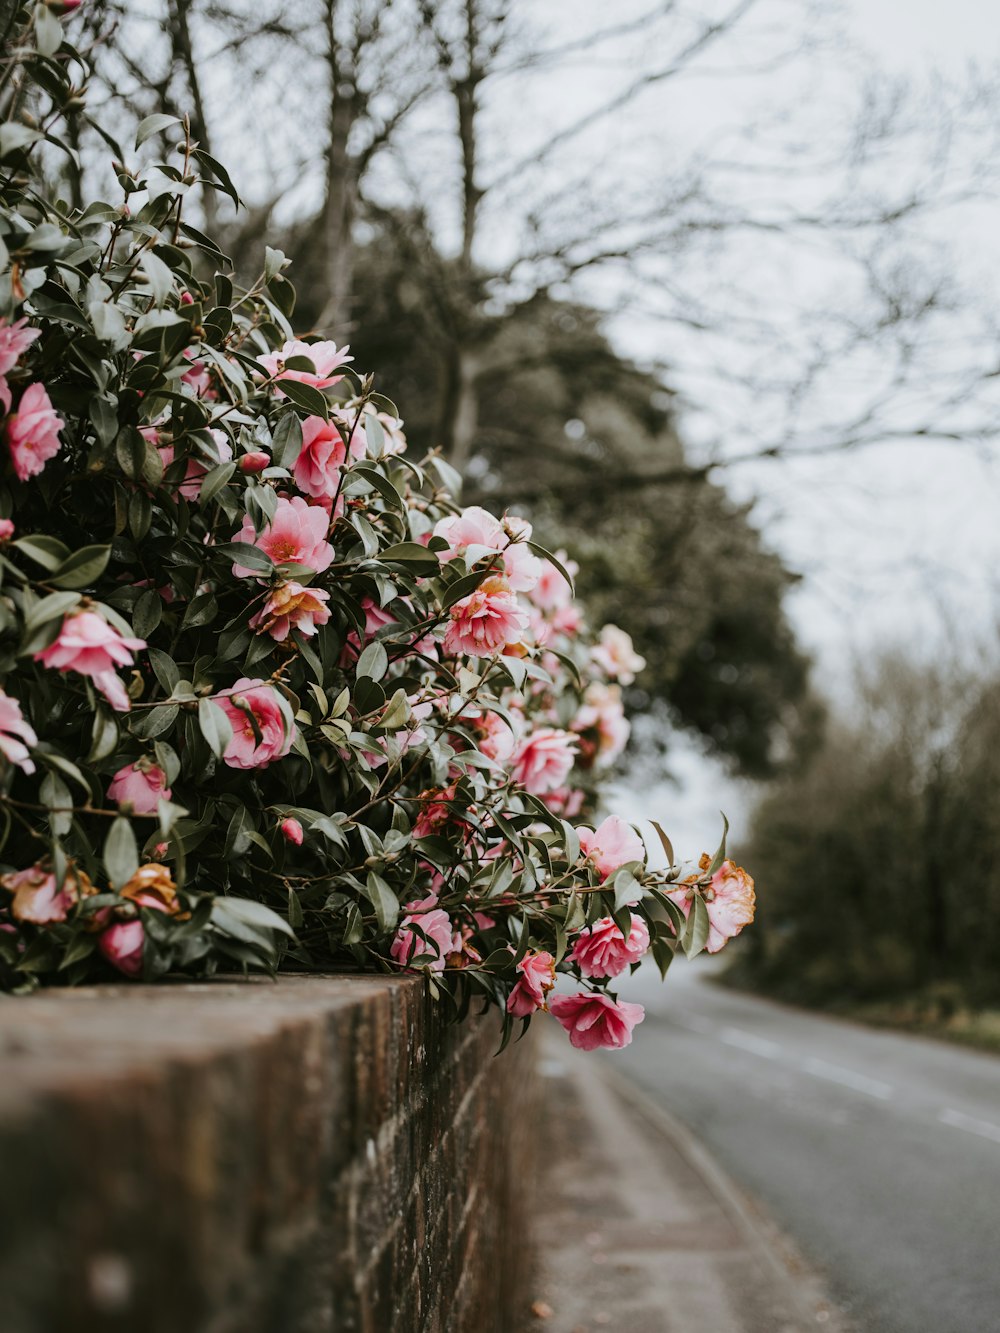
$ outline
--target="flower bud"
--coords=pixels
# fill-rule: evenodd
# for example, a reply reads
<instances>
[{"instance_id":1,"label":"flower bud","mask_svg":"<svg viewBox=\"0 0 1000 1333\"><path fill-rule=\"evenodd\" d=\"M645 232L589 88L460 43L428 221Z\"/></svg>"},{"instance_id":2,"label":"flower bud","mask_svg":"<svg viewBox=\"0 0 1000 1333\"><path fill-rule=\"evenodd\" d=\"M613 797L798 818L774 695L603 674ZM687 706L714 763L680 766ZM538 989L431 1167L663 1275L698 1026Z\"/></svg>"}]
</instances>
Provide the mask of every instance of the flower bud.
<instances>
[{"instance_id":1,"label":"flower bud","mask_svg":"<svg viewBox=\"0 0 1000 1333\"><path fill-rule=\"evenodd\" d=\"M302 826L299 821L294 818L290 817L282 821L280 827L283 836L288 841L296 846L301 846L303 841L304 835Z\"/></svg>"},{"instance_id":2,"label":"flower bud","mask_svg":"<svg viewBox=\"0 0 1000 1333\"><path fill-rule=\"evenodd\" d=\"M242 456L239 461L239 469L245 474L257 474L261 472L271 464L270 456L262 451L253 451Z\"/></svg>"}]
</instances>

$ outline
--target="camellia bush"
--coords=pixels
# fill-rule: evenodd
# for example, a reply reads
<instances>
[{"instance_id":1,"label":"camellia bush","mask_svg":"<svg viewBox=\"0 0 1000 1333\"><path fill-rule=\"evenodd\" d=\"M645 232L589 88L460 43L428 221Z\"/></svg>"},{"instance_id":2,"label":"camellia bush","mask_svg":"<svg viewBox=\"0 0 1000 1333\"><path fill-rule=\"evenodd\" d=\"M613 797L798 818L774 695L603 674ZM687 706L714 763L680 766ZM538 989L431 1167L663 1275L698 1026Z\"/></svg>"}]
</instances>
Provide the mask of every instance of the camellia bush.
<instances>
[{"instance_id":1,"label":"camellia bush","mask_svg":"<svg viewBox=\"0 0 1000 1333\"><path fill-rule=\"evenodd\" d=\"M541 548L525 520L458 506L459 480L442 458L409 459L397 409L332 341L296 338L284 256L268 249L255 281L237 286L219 249L186 218L185 199L197 186L237 197L227 174L172 116L150 116L128 155L109 136L121 196L73 208L60 195L65 119L84 116L85 61L63 30L67 6L7 6L0 136L0 401L4 413L0 535L0 981L5 989L240 969L421 971L431 991L461 1017L475 1000L499 1007L505 1036L540 1009L553 1014L579 1048L627 1045L642 1007L616 999L614 981L650 951L663 971L677 952L715 951L753 917L753 882L720 851L684 875L661 832L670 869L651 871L639 833L615 815L594 821L600 782L628 739L620 692L643 664L618 628L591 633L573 596L571 562Z\"/></svg>"}]
</instances>

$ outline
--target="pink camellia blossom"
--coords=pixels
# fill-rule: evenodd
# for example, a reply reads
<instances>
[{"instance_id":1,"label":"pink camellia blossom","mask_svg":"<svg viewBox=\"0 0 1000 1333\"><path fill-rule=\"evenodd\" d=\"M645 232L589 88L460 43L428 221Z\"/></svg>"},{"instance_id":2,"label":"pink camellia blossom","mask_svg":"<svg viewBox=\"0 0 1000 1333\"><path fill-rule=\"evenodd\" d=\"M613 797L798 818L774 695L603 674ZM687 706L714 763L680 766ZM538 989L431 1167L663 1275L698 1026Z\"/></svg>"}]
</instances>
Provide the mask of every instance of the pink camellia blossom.
<instances>
[{"instance_id":1,"label":"pink camellia blossom","mask_svg":"<svg viewBox=\"0 0 1000 1333\"><path fill-rule=\"evenodd\" d=\"M15 530L15 525L10 519L4 518L0 520L0 543L8 541L13 537Z\"/></svg>"},{"instance_id":2,"label":"pink camellia blossom","mask_svg":"<svg viewBox=\"0 0 1000 1333\"><path fill-rule=\"evenodd\" d=\"M22 395L17 411L8 418L6 426L7 441L15 474L22 482L42 471L46 463L58 453L61 443L58 434L64 424L53 408L47 392L40 382L28 386Z\"/></svg>"},{"instance_id":3,"label":"pink camellia blossom","mask_svg":"<svg viewBox=\"0 0 1000 1333\"><path fill-rule=\"evenodd\" d=\"M755 913L755 892L753 880L747 872L727 859L712 877L708 886L702 893L708 913L710 926L706 952L718 953L728 940L738 935L746 925L753 921ZM684 912L685 918L689 915L695 890L683 884L667 894ZM705 869L708 864L708 856L702 856Z\"/></svg>"},{"instance_id":4,"label":"pink camellia blossom","mask_svg":"<svg viewBox=\"0 0 1000 1333\"><path fill-rule=\"evenodd\" d=\"M582 992L571 996L556 996L549 1000L549 1010L568 1033L571 1044L578 1049L591 1050L602 1048L619 1049L631 1044L633 1028L643 1020L645 1011L642 1005L621 1001L615 1001L603 994Z\"/></svg>"},{"instance_id":5,"label":"pink camellia blossom","mask_svg":"<svg viewBox=\"0 0 1000 1333\"><path fill-rule=\"evenodd\" d=\"M579 814L584 802L584 793L582 789L575 789L567 787L560 787L550 792L542 794L541 798L549 809L567 819L573 819Z\"/></svg>"},{"instance_id":6,"label":"pink camellia blossom","mask_svg":"<svg viewBox=\"0 0 1000 1333\"><path fill-rule=\"evenodd\" d=\"M435 525L432 535L444 538L449 546L438 553L441 561L446 563L460 555L472 556L472 562L495 552L503 552L503 576L514 592L527 592L535 586L542 571L541 561L532 554L525 543L531 537L531 525L525 520L510 515L502 522L480 506L471 506L457 515L444 518Z\"/></svg>"},{"instance_id":7,"label":"pink camellia blossom","mask_svg":"<svg viewBox=\"0 0 1000 1333\"><path fill-rule=\"evenodd\" d=\"M294 627L304 636L314 636L318 628L329 621L331 613L327 606L329 593L321 589L304 586L294 581L287 581L273 589L262 610L250 619L249 625L260 633L268 633L278 642L285 641Z\"/></svg>"},{"instance_id":8,"label":"pink camellia blossom","mask_svg":"<svg viewBox=\"0 0 1000 1333\"><path fill-rule=\"evenodd\" d=\"M243 542L255 546L270 556L275 563L292 563L301 565L316 573L326 570L333 561L334 549L326 540L329 520L323 508L310 506L301 496L291 499L279 498L274 518L260 533L255 535L253 522L249 516L244 517L242 528L232 538L232 542ZM239 577L252 577L257 572L237 563L233 567L233 573Z\"/></svg>"},{"instance_id":9,"label":"pink camellia blossom","mask_svg":"<svg viewBox=\"0 0 1000 1333\"><path fill-rule=\"evenodd\" d=\"M552 561L547 559L542 561L538 580L529 595L532 603L542 611L551 612L564 607L572 601L572 591L570 585L563 574ZM578 571L578 565L568 557L564 551L560 550L555 554L570 575L575 578Z\"/></svg>"},{"instance_id":10,"label":"pink camellia blossom","mask_svg":"<svg viewBox=\"0 0 1000 1333\"><path fill-rule=\"evenodd\" d=\"M427 789L420 794L421 807L413 826L413 837L417 839L432 836L437 836L446 831L449 825L457 822L456 815L450 803L455 800L456 788L453 784L449 787Z\"/></svg>"},{"instance_id":11,"label":"pink camellia blossom","mask_svg":"<svg viewBox=\"0 0 1000 1333\"><path fill-rule=\"evenodd\" d=\"M213 442L214 461L193 453L188 456L184 479L177 487L178 493L187 500L194 501L199 497L203 480L212 467L232 460L233 455L231 443L223 431L212 428L209 432ZM175 450L172 444L158 445L158 450L165 469L171 466L175 458Z\"/></svg>"},{"instance_id":12,"label":"pink camellia blossom","mask_svg":"<svg viewBox=\"0 0 1000 1333\"><path fill-rule=\"evenodd\" d=\"M34 730L24 717L18 700L0 690L0 751L9 762L29 774L35 772L35 767L28 750L38 744L38 738Z\"/></svg>"},{"instance_id":13,"label":"pink camellia blossom","mask_svg":"<svg viewBox=\"0 0 1000 1333\"><path fill-rule=\"evenodd\" d=\"M624 685L629 685L634 681L636 672L641 671L646 665L645 659L634 651L631 637L624 631L612 624L607 624L601 630L599 643L591 649L591 660L609 676Z\"/></svg>"},{"instance_id":14,"label":"pink camellia blossom","mask_svg":"<svg viewBox=\"0 0 1000 1333\"><path fill-rule=\"evenodd\" d=\"M590 759L600 766L607 766L616 760L624 749L630 733L630 725L625 717L620 686L594 681L586 688L581 706L571 724L571 730L585 735L589 733L593 736L589 746Z\"/></svg>"},{"instance_id":15,"label":"pink camellia blossom","mask_svg":"<svg viewBox=\"0 0 1000 1333\"><path fill-rule=\"evenodd\" d=\"M147 646L142 639L123 636L97 613L84 610L66 616L55 641L48 647L34 654L34 659L47 667L65 672L71 670L91 678L117 712L129 711L130 702L124 686L115 671L115 667L132 665L134 652Z\"/></svg>"},{"instance_id":16,"label":"pink camellia blossom","mask_svg":"<svg viewBox=\"0 0 1000 1333\"><path fill-rule=\"evenodd\" d=\"M5 412L9 412L11 405L11 395L6 377L16 366L19 359L27 349L40 335L40 330L28 327L26 318L22 318L11 324L5 319L0 319L0 400Z\"/></svg>"},{"instance_id":17,"label":"pink camellia blossom","mask_svg":"<svg viewBox=\"0 0 1000 1333\"><path fill-rule=\"evenodd\" d=\"M233 734L223 754L223 760L228 766L243 769L253 769L263 767L287 755L295 738L294 723L286 735L284 719L276 691L261 679L240 678L225 695L217 696L216 701L229 720ZM253 716L260 738L259 742L249 715Z\"/></svg>"},{"instance_id":18,"label":"pink camellia blossom","mask_svg":"<svg viewBox=\"0 0 1000 1333\"><path fill-rule=\"evenodd\" d=\"M450 655L489 656L508 645L518 642L528 624L528 616L519 606L516 597L505 579L489 576L471 595L456 603L450 610L450 622L443 641L444 651Z\"/></svg>"},{"instance_id":19,"label":"pink camellia blossom","mask_svg":"<svg viewBox=\"0 0 1000 1333\"><path fill-rule=\"evenodd\" d=\"M94 886L84 872L71 868L67 873L61 888L57 885L55 875L40 865L36 864L22 871L10 873L0 877L0 885L14 895L11 912L15 920L40 925L47 925L66 920L68 912L80 898L94 892Z\"/></svg>"},{"instance_id":20,"label":"pink camellia blossom","mask_svg":"<svg viewBox=\"0 0 1000 1333\"><path fill-rule=\"evenodd\" d=\"M573 766L575 758L576 738L570 733L553 727L539 727L521 739L513 753L512 770L515 780L531 794L543 795L562 786Z\"/></svg>"},{"instance_id":21,"label":"pink camellia blossom","mask_svg":"<svg viewBox=\"0 0 1000 1333\"><path fill-rule=\"evenodd\" d=\"M259 356L257 361L279 385L281 380L295 380L321 390L331 387L339 382L344 376L331 374L334 370L352 361L353 357L349 355L349 346L338 348L333 341L322 341L307 343L297 339L286 341L279 351ZM285 369L285 362L296 357L305 357L313 364L314 372ZM279 386L274 391L279 397L285 397Z\"/></svg>"},{"instance_id":22,"label":"pink camellia blossom","mask_svg":"<svg viewBox=\"0 0 1000 1333\"><path fill-rule=\"evenodd\" d=\"M449 954L453 952L455 941L455 933L447 913L433 905L437 899L433 896L420 902L407 904L412 912L402 918L389 951L391 956L399 965L408 966L414 958L425 956L421 965L434 972L443 971ZM416 933L415 927L421 931L426 938Z\"/></svg>"},{"instance_id":23,"label":"pink camellia blossom","mask_svg":"<svg viewBox=\"0 0 1000 1333\"><path fill-rule=\"evenodd\" d=\"M240 471L246 475L257 475L271 465L271 458L265 451L251 451L240 457L238 464Z\"/></svg>"},{"instance_id":24,"label":"pink camellia blossom","mask_svg":"<svg viewBox=\"0 0 1000 1333\"><path fill-rule=\"evenodd\" d=\"M159 799L170 800L172 792L167 785L166 774L159 766L143 758L134 763L125 766L116 772L109 786L108 798L120 804L129 802L135 815L156 815Z\"/></svg>"},{"instance_id":25,"label":"pink camellia blossom","mask_svg":"<svg viewBox=\"0 0 1000 1333\"><path fill-rule=\"evenodd\" d=\"M304 839L304 833L301 823L296 819L291 816L281 821L280 829L283 836L286 840L296 846L301 846Z\"/></svg>"},{"instance_id":26,"label":"pink camellia blossom","mask_svg":"<svg viewBox=\"0 0 1000 1333\"><path fill-rule=\"evenodd\" d=\"M543 951L526 954L517 965L516 969L521 975L508 996L506 1007L508 1012L517 1017L523 1018L546 1006L546 997L555 985L555 960L552 954Z\"/></svg>"},{"instance_id":27,"label":"pink camellia blossom","mask_svg":"<svg viewBox=\"0 0 1000 1333\"><path fill-rule=\"evenodd\" d=\"M644 843L633 827L616 815L610 815L594 830L582 825L578 831L582 851L594 864L598 874L606 878L626 864L634 862L644 863L646 855Z\"/></svg>"},{"instance_id":28,"label":"pink camellia blossom","mask_svg":"<svg viewBox=\"0 0 1000 1333\"><path fill-rule=\"evenodd\" d=\"M511 727L502 717L491 711L484 711L477 724L477 729L480 733L479 748L482 753L502 765L511 760L517 743L516 737Z\"/></svg>"},{"instance_id":29,"label":"pink camellia blossom","mask_svg":"<svg viewBox=\"0 0 1000 1333\"><path fill-rule=\"evenodd\" d=\"M310 416L302 422L303 444L293 470L295 482L299 490L312 497L332 499L339 489L342 468L348 461L348 449L336 421L327 421L317 416ZM352 458L365 457L365 437L360 433L352 441L350 452Z\"/></svg>"},{"instance_id":30,"label":"pink camellia blossom","mask_svg":"<svg viewBox=\"0 0 1000 1333\"><path fill-rule=\"evenodd\" d=\"M125 976L134 979L142 974L145 934L143 924L138 919L124 922L115 922L100 933L98 937L98 949L105 958Z\"/></svg>"},{"instance_id":31,"label":"pink camellia blossom","mask_svg":"<svg viewBox=\"0 0 1000 1333\"><path fill-rule=\"evenodd\" d=\"M499 520L480 506L471 506L462 511L459 515L449 516L438 521L433 530L433 535L444 538L448 543L448 547L438 553L441 561L445 563L464 553L470 546L484 549L482 554L501 550L508 540Z\"/></svg>"},{"instance_id":32,"label":"pink camellia blossom","mask_svg":"<svg viewBox=\"0 0 1000 1333\"><path fill-rule=\"evenodd\" d=\"M406 437L402 429L404 423L402 419L394 417L386 412L376 412L376 418L383 429L384 439L383 454L391 456L396 456L405 452L407 445Z\"/></svg>"},{"instance_id":33,"label":"pink camellia blossom","mask_svg":"<svg viewBox=\"0 0 1000 1333\"><path fill-rule=\"evenodd\" d=\"M611 916L603 918L581 931L569 958L578 965L582 975L588 977L616 977L632 964L637 963L649 948L649 933L645 922L637 915L631 914L631 931L626 939Z\"/></svg>"}]
</instances>

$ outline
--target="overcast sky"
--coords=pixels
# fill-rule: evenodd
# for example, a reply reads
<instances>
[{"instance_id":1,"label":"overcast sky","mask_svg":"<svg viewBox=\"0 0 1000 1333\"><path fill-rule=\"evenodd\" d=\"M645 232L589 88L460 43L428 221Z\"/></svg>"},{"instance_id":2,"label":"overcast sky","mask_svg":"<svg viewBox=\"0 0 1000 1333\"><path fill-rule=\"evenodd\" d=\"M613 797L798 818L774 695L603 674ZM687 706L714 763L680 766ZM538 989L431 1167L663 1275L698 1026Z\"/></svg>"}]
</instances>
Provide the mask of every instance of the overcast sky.
<instances>
[{"instance_id":1,"label":"overcast sky","mask_svg":"<svg viewBox=\"0 0 1000 1333\"><path fill-rule=\"evenodd\" d=\"M851 662L884 645L901 643L924 655L985 642L1000 606L1000 466L987 450L911 443L797 465L760 465L730 474L729 485L741 495L758 495L757 513L769 539L805 577L790 606L802 638L817 654L819 682L831 693L845 695ZM875 56L886 74L919 77L933 67L958 76L973 61L982 67L1000 62L1000 6L972 0L861 0L845 7L847 32ZM633 819L658 818L676 835L674 843L693 855L717 838L720 806L733 818L736 837L745 826L750 793L682 742L675 751L674 768L681 785L618 793ZM988 210L968 217L961 247L993 278L1000 270L1000 211Z\"/></svg>"}]
</instances>

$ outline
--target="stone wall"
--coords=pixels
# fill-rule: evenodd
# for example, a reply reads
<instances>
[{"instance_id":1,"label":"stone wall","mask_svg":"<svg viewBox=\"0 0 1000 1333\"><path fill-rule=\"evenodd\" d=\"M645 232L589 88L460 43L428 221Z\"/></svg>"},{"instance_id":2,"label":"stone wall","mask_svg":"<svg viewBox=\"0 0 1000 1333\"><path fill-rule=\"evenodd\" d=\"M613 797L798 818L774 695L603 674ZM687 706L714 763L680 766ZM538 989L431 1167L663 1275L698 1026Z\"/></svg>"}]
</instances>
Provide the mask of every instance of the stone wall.
<instances>
[{"instance_id":1,"label":"stone wall","mask_svg":"<svg viewBox=\"0 0 1000 1333\"><path fill-rule=\"evenodd\" d=\"M527 1040L494 1061L499 1026L493 1016L447 1027L417 979L287 977L278 982L230 980L158 987L104 987L0 998L0 1330L4 1333L321 1333L334 1329L370 1333L511 1333L521 1327L529 1285L534 1083Z\"/></svg>"}]
</instances>

